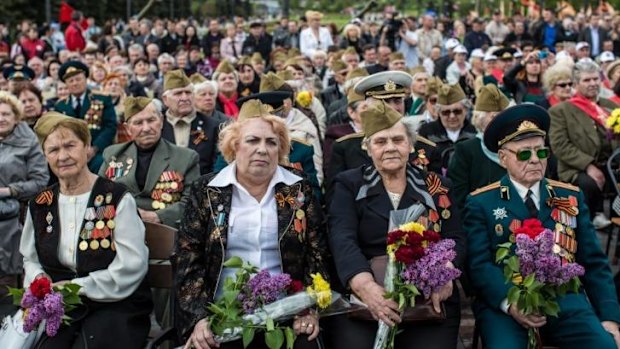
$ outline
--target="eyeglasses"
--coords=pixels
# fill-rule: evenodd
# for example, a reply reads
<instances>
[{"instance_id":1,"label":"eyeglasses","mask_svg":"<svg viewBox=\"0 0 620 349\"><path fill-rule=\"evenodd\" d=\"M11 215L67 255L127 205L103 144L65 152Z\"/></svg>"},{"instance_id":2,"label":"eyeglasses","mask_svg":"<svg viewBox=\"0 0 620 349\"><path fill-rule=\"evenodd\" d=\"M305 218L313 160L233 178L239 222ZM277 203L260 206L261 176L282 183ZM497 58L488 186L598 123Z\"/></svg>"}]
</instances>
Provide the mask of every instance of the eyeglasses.
<instances>
[{"instance_id":1,"label":"eyeglasses","mask_svg":"<svg viewBox=\"0 0 620 349\"><path fill-rule=\"evenodd\" d=\"M556 83L556 87L565 88L568 86L568 87L572 87L573 85L573 83L572 82L569 82L565 83Z\"/></svg>"},{"instance_id":2,"label":"eyeglasses","mask_svg":"<svg viewBox=\"0 0 620 349\"><path fill-rule=\"evenodd\" d=\"M441 110L440 114L442 115L440 116L448 117L452 114L457 117L463 114L463 109L455 109L449 110L451 109L447 109L445 110Z\"/></svg>"},{"instance_id":3,"label":"eyeglasses","mask_svg":"<svg viewBox=\"0 0 620 349\"><path fill-rule=\"evenodd\" d=\"M527 161L531 158L533 153L535 152L537 157L541 160L546 159L549 157L550 152L549 148L545 147L544 147L533 150L531 149L523 149L516 151L513 150L508 148L503 148L505 149L512 153L516 155L517 160L522 161Z\"/></svg>"}]
</instances>

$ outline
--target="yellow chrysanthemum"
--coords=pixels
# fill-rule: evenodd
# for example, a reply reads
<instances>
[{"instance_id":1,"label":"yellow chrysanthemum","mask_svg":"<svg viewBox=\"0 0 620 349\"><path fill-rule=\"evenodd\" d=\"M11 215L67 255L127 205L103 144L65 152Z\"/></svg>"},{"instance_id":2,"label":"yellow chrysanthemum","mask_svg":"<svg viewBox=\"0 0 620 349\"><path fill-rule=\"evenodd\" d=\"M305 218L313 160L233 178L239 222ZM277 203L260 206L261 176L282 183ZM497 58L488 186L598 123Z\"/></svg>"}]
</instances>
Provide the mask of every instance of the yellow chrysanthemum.
<instances>
[{"instance_id":1,"label":"yellow chrysanthemum","mask_svg":"<svg viewBox=\"0 0 620 349\"><path fill-rule=\"evenodd\" d=\"M308 91L302 91L297 94L297 95L296 99L299 104L304 107L307 108L309 107L312 101L312 94Z\"/></svg>"},{"instance_id":2,"label":"yellow chrysanthemum","mask_svg":"<svg viewBox=\"0 0 620 349\"><path fill-rule=\"evenodd\" d=\"M387 245L387 254L389 255L393 255L397 249L398 248L398 244L394 243L396 244L391 244Z\"/></svg>"},{"instance_id":3,"label":"yellow chrysanthemum","mask_svg":"<svg viewBox=\"0 0 620 349\"><path fill-rule=\"evenodd\" d=\"M512 278L512 283L516 285L518 285L522 284L523 280L523 277L519 274L514 274Z\"/></svg>"},{"instance_id":4,"label":"yellow chrysanthemum","mask_svg":"<svg viewBox=\"0 0 620 349\"><path fill-rule=\"evenodd\" d=\"M331 304L332 298L331 288L329 283L323 278L321 274L317 273L315 274L311 274L312 280L313 280L312 285L307 287L307 291L312 297L316 297L317 304L321 309L325 309Z\"/></svg>"},{"instance_id":5,"label":"yellow chrysanthemum","mask_svg":"<svg viewBox=\"0 0 620 349\"><path fill-rule=\"evenodd\" d=\"M613 131L615 133L620 134L620 124L618 124L614 126Z\"/></svg>"},{"instance_id":6,"label":"yellow chrysanthemum","mask_svg":"<svg viewBox=\"0 0 620 349\"><path fill-rule=\"evenodd\" d=\"M612 111L611 116L612 116L616 118L620 117L620 108L617 108Z\"/></svg>"},{"instance_id":7,"label":"yellow chrysanthemum","mask_svg":"<svg viewBox=\"0 0 620 349\"><path fill-rule=\"evenodd\" d=\"M606 122L606 126L609 128L613 127L615 125L618 118L612 114L611 116L607 118Z\"/></svg>"},{"instance_id":8,"label":"yellow chrysanthemum","mask_svg":"<svg viewBox=\"0 0 620 349\"><path fill-rule=\"evenodd\" d=\"M415 232L421 235L422 235L425 229L425 228L422 224L415 222L411 222L404 224L399 227L400 230L406 232Z\"/></svg>"}]
</instances>

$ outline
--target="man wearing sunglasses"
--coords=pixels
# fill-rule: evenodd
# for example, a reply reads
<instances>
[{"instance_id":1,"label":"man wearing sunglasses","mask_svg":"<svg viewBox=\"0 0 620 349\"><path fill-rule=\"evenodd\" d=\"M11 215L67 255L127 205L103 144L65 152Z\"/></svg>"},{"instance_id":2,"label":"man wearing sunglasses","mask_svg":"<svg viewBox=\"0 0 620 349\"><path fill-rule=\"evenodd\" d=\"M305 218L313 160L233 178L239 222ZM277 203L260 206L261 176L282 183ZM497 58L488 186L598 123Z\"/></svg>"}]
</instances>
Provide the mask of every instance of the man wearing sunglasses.
<instances>
[{"instance_id":1,"label":"man wearing sunglasses","mask_svg":"<svg viewBox=\"0 0 620 349\"><path fill-rule=\"evenodd\" d=\"M543 178L550 150L544 146L550 122L547 112L541 107L530 104L523 104L506 109L490 122L484 134L484 143L489 150L497 153L502 166L506 168L507 174L499 181L474 191L466 200L463 225L468 235L468 269L470 280L476 294L476 300L473 305L474 314L486 347L508 349L526 348L528 344L527 328L539 328L544 344L570 349L593 348L615 349L620 346L620 334L617 327L620 322L620 310L608 261L599 244L596 232L591 223L584 197L579 188L572 185ZM505 281L502 265L495 263L498 245L509 241L514 231L530 218L537 218L544 227L553 231L555 240L553 248L556 257L562 261L574 261L584 267L583 288L557 299L560 309L558 317L547 317L533 314L525 315L520 305L508 303L508 290L513 286Z\"/></svg>"},{"instance_id":2,"label":"man wearing sunglasses","mask_svg":"<svg viewBox=\"0 0 620 349\"><path fill-rule=\"evenodd\" d=\"M576 92L573 97L550 108L551 124L549 136L550 144L558 160L558 174L560 180L575 184L583 191L595 228L600 229L610 226L611 222L603 213L604 192L610 189L606 179L605 168L608 159L617 145L609 136L612 131L607 128L606 121L612 110L618 108L617 104L607 99L599 97L601 85L599 66L592 61L581 61L574 65L572 81Z\"/></svg>"}]
</instances>

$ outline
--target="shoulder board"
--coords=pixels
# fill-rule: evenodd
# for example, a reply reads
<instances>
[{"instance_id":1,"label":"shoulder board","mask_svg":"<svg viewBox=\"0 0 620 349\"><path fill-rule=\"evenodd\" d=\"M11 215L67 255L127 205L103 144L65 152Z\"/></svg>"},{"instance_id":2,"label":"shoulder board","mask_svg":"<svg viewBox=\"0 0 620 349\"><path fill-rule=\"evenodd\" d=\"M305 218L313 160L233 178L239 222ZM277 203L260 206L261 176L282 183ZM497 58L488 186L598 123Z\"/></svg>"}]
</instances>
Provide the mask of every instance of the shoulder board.
<instances>
[{"instance_id":1,"label":"shoulder board","mask_svg":"<svg viewBox=\"0 0 620 349\"><path fill-rule=\"evenodd\" d=\"M426 144L433 147L436 147L437 145L436 143L422 136L418 135L416 137L416 141L418 141L422 143Z\"/></svg>"},{"instance_id":2,"label":"shoulder board","mask_svg":"<svg viewBox=\"0 0 620 349\"><path fill-rule=\"evenodd\" d=\"M491 190L496 189L500 187L500 181L498 181L477 189L470 194L470 195L474 196Z\"/></svg>"},{"instance_id":3,"label":"shoulder board","mask_svg":"<svg viewBox=\"0 0 620 349\"><path fill-rule=\"evenodd\" d=\"M575 186L571 184L566 183L550 179L547 179L548 184L553 185L551 186L562 188L573 191L578 192L580 191L579 187Z\"/></svg>"},{"instance_id":4,"label":"shoulder board","mask_svg":"<svg viewBox=\"0 0 620 349\"><path fill-rule=\"evenodd\" d=\"M354 133L346 135L337 139L337 140L335 141L339 143L348 139L350 139L364 137L364 133L360 133L362 132L358 133Z\"/></svg>"},{"instance_id":5,"label":"shoulder board","mask_svg":"<svg viewBox=\"0 0 620 349\"><path fill-rule=\"evenodd\" d=\"M302 138L297 138L293 137L292 139L291 137L291 142L294 142L302 144L308 146L312 146L312 144L305 140L300 139Z\"/></svg>"}]
</instances>

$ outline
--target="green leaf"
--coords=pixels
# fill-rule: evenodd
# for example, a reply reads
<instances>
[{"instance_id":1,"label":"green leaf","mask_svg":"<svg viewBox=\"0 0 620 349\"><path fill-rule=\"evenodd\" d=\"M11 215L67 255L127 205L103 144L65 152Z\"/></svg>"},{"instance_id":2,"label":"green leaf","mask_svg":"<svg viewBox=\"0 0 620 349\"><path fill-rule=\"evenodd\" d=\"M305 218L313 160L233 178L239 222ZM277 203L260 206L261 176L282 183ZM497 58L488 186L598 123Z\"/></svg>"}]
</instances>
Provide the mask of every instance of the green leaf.
<instances>
[{"instance_id":1,"label":"green leaf","mask_svg":"<svg viewBox=\"0 0 620 349\"><path fill-rule=\"evenodd\" d=\"M14 288L8 287L8 291L9 295L13 297L13 304L17 306L21 306L21 300L23 297L25 290L22 288Z\"/></svg>"},{"instance_id":2,"label":"green leaf","mask_svg":"<svg viewBox=\"0 0 620 349\"><path fill-rule=\"evenodd\" d=\"M507 265L514 273L519 272L519 263L518 258L517 256L513 256L509 258L508 257L506 264L507 262Z\"/></svg>"},{"instance_id":3,"label":"green leaf","mask_svg":"<svg viewBox=\"0 0 620 349\"><path fill-rule=\"evenodd\" d=\"M223 263L223 266L229 268L240 268L243 266L244 262L240 257L235 256L233 257L232 257Z\"/></svg>"},{"instance_id":4,"label":"green leaf","mask_svg":"<svg viewBox=\"0 0 620 349\"><path fill-rule=\"evenodd\" d=\"M251 327L244 327L242 333L243 348L247 348L252 341L254 337L255 333L255 328Z\"/></svg>"},{"instance_id":5,"label":"green leaf","mask_svg":"<svg viewBox=\"0 0 620 349\"><path fill-rule=\"evenodd\" d=\"M284 332L286 339L286 345L287 349L293 349L296 338L296 336L293 329L290 327L285 327Z\"/></svg>"},{"instance_id":6,"label":"green leaf","mask_svg":"<svg viewBox=\"0 0 620 349\"><path fill-rule=\"evenodd\" d=\"M266 328L268 332L271 331L273 331L275 327L273 319L270 317L269 316L266 320Z\"/></svg>"},{"instance_id":7,"label":"green leaf","mask_svg":"<svg viewBox=\"0 0 620 349\"><path fill-rule=\"evenodd\" d=\"M225 315L225 310L220 307L220 306L216 304L212 304L208 306L208 309L213 313L217 315Z\"/></svg>"},{"instance_id":8,"label":"green leaf","mask_svg":"<svg viewBox=\"0 0 620 349\"><path fill-rule=\"evenodd\" d=\"M507 264L504 268L504 278L507 284L508 283L512 283L512 280L513 272L509 266L508 268Z\"/></svg>"},{"instance_id":9,"label":"green leaf","mask_svg":"<svg viewBox=\"0 0 620 349\"><path fill-rule=\"evenodd\" d=\"M265 342L268 348L271 349L280 349L284 343L284 335L283 331L279 328L277 328L272 331L267 331L265 334Z\"/></svg>"},{"instance_id":10,"label":"green leaf","mask_svg":"<svg viewBox=\"0 0 620 349\"><path fill-rule=\"evenodd\" d=\"M551 316L557 317L559 312L560 308L558 303L554 301L549 301L543 306L544 312L545 314Z\"/></svg>"},{"instance_id":11,"label":"green leaf","mask_svg":"<svg viewBox=\"0 0 620 349\"><path fill-rule=\"evenodd\" d=\"M507 243L497 244L498 248L502 248L510 250L513 244L510 242L505 242Z\"/></svg>"},{"instance_id":12,"label":"green leaf","mask_svg":"<svg viewBox=\"0 0 620 349\"><path fill-rule=\"evenodd\" d=\"M398 301L399 307L399 308L403 309L405 307L406 303L406 299L404 294L400 292Z\"/></svg>"},{"instance_id":13,"label":"green leaf","mask_svg":"<svg viewBox=\"0 0 620 349\"><path fill-rule=\"evenodd\" d=\"M499 248L496 253L496 263L498 263L502 261L503 259L507 257L510 251L509 249L503 248Z\"/></svg>"},{"instance_id":14,"label":"green leaf","mask_svg":"<svg viewBox=\"0 0 620 349\"><path fill-rule=\"evenodd\" d=\"M507 297L507 300L509 304L517 304L519 299L520 291L520 290L518 287L514 286L509 289Z\"/></svg>"},{"instance_id":15,"label":"green leaf","mask_svg":"<svg viewBox=\"0 0 620 349\"><path fill-rule=\"evenodd\" d=\"M535 273L532 273L525 277L525 278L523 282L524 287L528 289L532 286L535 280Z\"/></svg>"}]
</instances>

